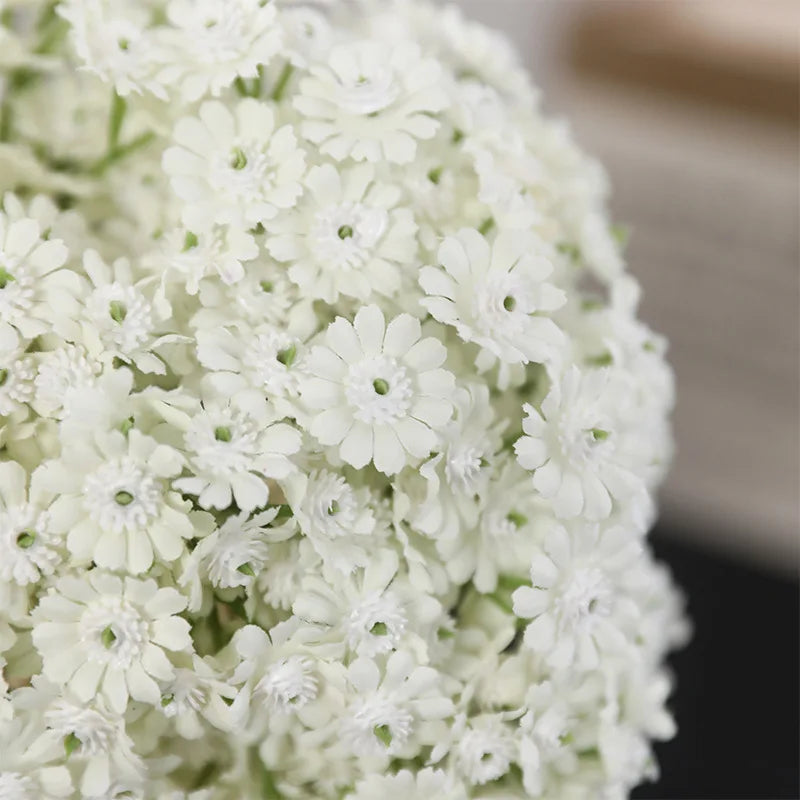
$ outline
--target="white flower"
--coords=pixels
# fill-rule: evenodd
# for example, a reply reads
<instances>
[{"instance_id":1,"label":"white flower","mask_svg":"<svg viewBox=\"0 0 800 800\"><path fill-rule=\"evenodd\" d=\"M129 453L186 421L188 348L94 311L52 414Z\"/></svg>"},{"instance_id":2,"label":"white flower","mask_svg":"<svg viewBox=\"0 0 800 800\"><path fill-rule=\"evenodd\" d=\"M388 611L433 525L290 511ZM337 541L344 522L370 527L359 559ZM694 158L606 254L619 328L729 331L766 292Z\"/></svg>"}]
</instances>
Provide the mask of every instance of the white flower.
<instances>
[{"instance_id":1,"label":"white flower","mask_svg":"<svg viewBox=\"0 0 800 800\"><path fill-rule=\"evenodd\" d=\"M33 357L25 354L14 336L4 335L0 330L0 340L4 338L9 339L7 343L0 341L0 416L10 416L16 412L25 411L26 405L33 399L35 369Z\"/></svg>"},{"instance_id":2,"label":"white flower","mask_svg":"<svg viewBox=\"0 0 800 800\"><path fill-rule=\"evenodd\" d=\"M70 31L76 52L86 68L103 80L112 83L121 95L147 90L163 98L165 92L156 79L155 72L158 62L158 51L152 35L146 28L149 15L146 7L116 0L68 0L58 8L58 13L70 22Z\"/></svg>"},{"instance_id":3,"label":"white flower","mask_svg":"<svg viewBox=\"0 0 800 800\"><path fill-rule=\"evenodd\" d=\"M168 85L179 84L183 100L194 102L208 92L216 97L237 78L256 78L259 74L258 68L267 64L281 49L281 29L278 24L275 5L254 0L170 0L165 10L172 29L164 32L162 37L166 45L175 49L168 58L169 64L159 71L159 80Z\"/></svg>"},{"instance_id":4,"label":"white flower","mask_svg":"<svg viewBox=\"0 0 800 800\"><path fill-rule=\"evenodd\" d=\"M206 101L199 109L199 117L185 117L177 123L174 133L175 146L165 150L163 162L174 192L184 202L182 220L190 231L206 230L213 222L252 226L274 217L278 210L293 206L302 192L300 181L305 170L305 155L298 147L292 127L288 125L276 129L274 113L270 107L251 98L244 98L232 112L219 101Z\"/></svg>"},{"instance_id":5,"label":"white flower","mask_svg":"<svg viewBox=\"0 0 800 800\"><path fill-rule=\"evenodd\" d=\"M350 157L358 161L376 162L383 159L404 165L414 160L418 139L427 140L435 135L438 125L433 116L448 106L447 96L442 87L440 66L435 60L423 57L418 47L410 42L388 48L374 41L336 46L330 53L326 65L310 67L311 76L300 81L300 93L294 101L296 107L307 119L300 128L303 136L338 161Z\"/></svg>"},{"instance_id":6,"label":"white flower","mask_svg":"<svg viewBox=\"0 0 800 800\"><path fill-rule=\"evenodd\" d=\"M196 495L202 508L228 508L234 500L241 511L250 511L266 505L270 493L266 478L285 478L294 468L288 457L298 451L301 440L299 431L285 423L277 421L273 408L260 398L242 395L232 401L223 402L213 401L194 411L194 417L182 416L180 424L184 431L184 446L193 476L176 479L172 484L183 493Z\"/></svg>"},{"instance_id":7,"label":"white flower","mask_svg":"<svg viewBox=\"0 0 800 800\"><path fill-rule=\"evenodd\" d=\"M420 467L419 473L427 482L426 500L414 510L413 525L428 536L452 540L458 536L463 528L472 528L476 524L481 500L486 491L490 475L493 457L499 448L499 432L496 425L487 387L479 384L471 384L465 389L459 389L455 396L456 416L442 431L443 444L440 452Z\"/></svg>"},{"instance_id":8,"label":"white flower","mask_svg":"<svg viewBox=\"0 0 800 800\"><path fill-rule=\"evenodd\" d=\"M27 474L24 467L12 461L0 463L0 548L3 554L0 564L0 582L17 584L23 586L37 582L41 576L52 574L61 560L61 538L53 533L48 512L37 500L36 492L29 498L26 486Z\"/></svg>"},{"instance_id":9,"label":"white flower","mask_svg":"<svg viewBox=\"0 0 800 800\"><path fill-rule=\"evenodd\" d=\"M444 729L438 722L454 713L452 701L443 692L440 675L435 669L418 665L407 651L397 651L390 655L382 672L374 661L366 658L358 658L349 665L346 677L353 691L342 723L341 734L358 755L414 757L422 745L433 744Z\"/></svg>"},{"instance_id":10,"label":"white flower","mask_svg":"<svg viewBox=\"0 0 800 800\"><path fill-rule=\"evenodd\" d=\"M401 192L395 187L374 181L375 169L369 165L360 165L340 172L330 164L311 168L304 182L308 192L304 200L296 209L267 223L268 236L266 245L271 255L279 261L289 263L289 276L307 296L334 303L341 294L365 300L374 292L390 296L399 288L402 268L412 264L417 250L416 227L411 212L405 208L397 208Z\"/></svg>"},{"instance_id":11,"label":"white flower","mask_svg":"<svg viewBox=\"0 0 800 800\"><path fill-rule=\"evenodd\" d=\"M63 746L48 737L43 725L29 722L22 714L11 720L4 720L0 726L0 796L5 800L57 800L72 796L73 788L70 772L66 766L55 764L63 754Z\"/></svg>"},{"instance_id":12,"label":"white flower","mask_svg":"<svg viewBox=\"0 0 800 800\"><path fill-rule=\"evenodd\" d=\"M377 470L392 475L403 469L409 458L419 459L429 455L438 442L437 432L452 416L453 375L439 368L446 358L446 349L434 338L422 338L419 321L407 314L396 317L387 326L382 312L375 304L361 309L352 324L340 317L327 328L324 346L314 347L306 365L313 378L304 381L302 391L303 399L314 409L320 410L311 424L310 432L322 445L339 446L339 456L358 469L373 461Z\"/></svg>"},{"instance_id":13,"label":"white flower","mask_svg":"<svg viewBox=\"0 0 800 800\"><path fill-rule=\"evenodd\" d=\"M552 386L539 410L527 403L524 408L527 416L523 422L524 436L515 443L515 452L522 467L533 471L533 485L539 493L550 501L557 516L569 519L581 515L590 520L605 519L613 509L612 499L621 502L635 496L642 497L644 489L641 475L634 471L637 441L631 439L620 420L625 418L626 388L608 369L596 369L584 372L572 365Z\"/></svg>"},{"instance_id":14,"label":"white flower","mask_svg":"<svg viewBox=\"0 0 800 800\"><path fill-rule=\"evenodd\" d=\"M242 686L231 708L235 718L241 718L246 714L251 701L265 704L271 715L288 716L300 713L309 704L316 699L319 689L319 683L315 668L315 659L304 646L302 630L299 637L297 620L288 620L273 627L268 634L258 626L248 625L239 630L234 636L233 645L240 660L231 680L234 684Z\"/></svg>"},{"instance_id":15,"label":"white flower","mask_svg":"<svg viewBox=\"0 0 800 800\"><path fill-rule=\"evenodd\" d=\"M88 356L86 351L82 346L68 345L41 354L34 381L35 395L32 401L32 407L42 416L61 418L69 416L73 408L73 401L83 390L95 386L97 376L101 369L101 364Z\"/></svg>"},{"instance_id":16,"label":"white flower","mask_svg":"<svg viewBox=\"0 0 800 800\"><path fill-rule=\"evenodd\" d=\"M261 571L268 558L268 543L264 535L264 528L276 518L278 511L274 508L250 518L248 512L243 512L238 515L229 517L217 530L202 539L192 553L191 562L199 561L213 587L230 588L240 586L249 587L255 578Z\"/></svg>"},{"instance_id":17,"label":"white flower","mask_svg":"<svg viewBox=\"0 0 800 800\"><path fill-rule=\"evenodd\" d=\"M362 656L370 657L397 649L404 641L413 646L420 633L408 631L409 619L414 619L421 633L440 616L441 605L429 596L415 590L407 580L397 576L398 558L392 551L382 550L375 553L367 566L353 575L336 577L336 581L328 581L315 575L307 575L292 608L294 615L319 627L319 641L337 645L337 651L348 650Z\"/></svg>"},{"instance_id":18,"label":"white flower","mask_svg":"<svg viewBox=\"0 0 800 800\"><path fill-rule=\"evenodd\" d=\"M152 256L154 262L165 263L171 278L185 282L186 292L192 295L197 294L202 279L208 276L218 275L225 284L234 284L245 276L245 264L258 256L258 248L252 236L236 228L214 228L196 232L177 229L164 237L161 250Z\"/></svg>"},{"instance_id":19,"label":"white flower","mask_svg":"<svg viewBox=\"0 0 800 800\"><path fill-rule=\"evenodd\" d=\"M297 397L304 368L303 364L304 344L294 331L265 324L260 325L254 330L242 324L233 329L225 328L200 329L197 334L197 356L200 363L207 368L216 371L209 380L223 393L232 395L247 389L255 389L265 394L279 410L290 416L294 413L293 399Z\"/></svg>"},{"instance_id":20,"label":"white flower","mask_svg":"<svg viewBox=\"0 0 800 800\"><path fill-rule=\"evenodd\" d=\"M309 539L325 564L344 572L351 572L357 567L365 567L369 563L368 548L375 526L375 518L369 504L371 497L367 489L354 490L341 475L323 469L313 471L307 476L291 476L285 483L285 492L301 532Z\"/></svg>"},{"instance_id":21,"label":"white flower","mask_svg":"<svg viewBox=\"0 0 800 800\"><path fill-rule=\"evenodd\" d=\"M516 755L514 741L510 727L505 723L500 715L488 714L478 717L473 717L465 728L463 722L458 723L460 729L455 755L460 768L471 784L482 785L500 778L507 773Z\"/></svg>"},{"instance_id":22,"label":"white flower","mask_svg":"<svg viewBox=\"0 0 800 800\"><path fill-rule=\"evenodd\" d=\"M85 564L93 561L103 568L141 573L148 569L156 557L161 563L175 561L184 551L184 540L194 536L192 517L187 514L188 504L170 487L170 480L181 473L183 464L179 452L142 434L135 426L125 434L119 431L98 434L93 438L77 438L68 442L59 460L46 463L36 475L39 487L58 494L50 509L53 528L66 536L66 544L77 563Z\"/></svg>"},{"instance_id":23,"label":"white flower","mask_svg":"<svg viewBox=\"0 0 800 800\"><path fill-rule=\"evenodd\" d=\"M427 767L415 773L406 768L393 775L382 775L372 774L359 781L354 792L346 795L344 800L383 800L396 797L406 800L465 800L467 796L463 787L458 785L442 770Z\"/></svg>"},{"instance_id":24,"label":"white flower","mask_svg":"<svg viewBox=\"0 0 800 800\"><path fill-rule=\"evenodd\" d=\"M575 664L578 669L592 669L598 664L599 650L618 650L625 646L625 625L629 623L629 614L636 614L636 607L624 595L619 585L626 570L630 570L641 553L639 537L622 527L601 528L598 524L580 523L569 530L559 525L554 526L544 540L544 551L533 557L530 573L532 586L519 587L512 596L514 612L517 616L534 620L525 628L524 645L543 655L551 666L562 670Z\"/></svg>"},{"instance_id":25,"label":"white flower","mask_svg":"<svg viewBox=\"0 0 800 800\"><path fill-rule=\"evenodd\" d=\"M462 229L457 236L449 237L441 245L438 255L442 268L424 267L420 274L420 283L428 296L420 302L438 321L454 326L462 339L480 345L502 361L513 363L550 363L557 360L563 345L563 336L552 320L545 315L559 308L566 301L563 292L545 280L552 273L552 264L536 251L536 242L527 235L516 232L501 232L492 245L475 229Z\"/></svg>"},{"instance_id":26,"label":"white flower","mask_svg":"<svg viewBox=\"0 0 800 800\"><path fill-rule=\"evenodd\" d=\"M107 363L116 358L126 363L131 363L144 372L163 374L167 371L163 361L155 352L160 345L175 338L168 336L159 336L156 331L172 313L165 299L156 292L152 279L135 280L130 262L120 258L109 268L96 251L88 250L84 253L83 266L92 283L92 290L85 295L82 314L76 322L80 327L82 340L91 356Z\"/></svg>"},{"instance_id":27,"label":"white flower","mask_svg":"<svg viewBox=\"0 0 800 800\"><path fill-rule=\"evenodd\" d=\"M55 583L55 593L44 595L34 611L33 641L43 660L43 674L56 684L68 686L83 703L99 694L117 714L123 714L130 698L156 706L162 699L158 681L171 681L174 675L174 668L166 652L190 652L189 622L176 615L186 607L186 599L172 588L159 588L154 580L124 579L93 569L83 578L64 576Z\"/></svg>"},{"instance_id":28,"label":"white flower","mask_svg":"<svg viewBox=\"0 0 800 800\"><path fill-rule=\"evenodd\" d=\"M5 344L18 335L30 339L49 330L46 320L48 304L58 290L61 277L58 272L67 259L69 253L61 240L42 240L39 223L32 218L11 219L0 210L0 336Z\"/></svg>"}]
</instances>

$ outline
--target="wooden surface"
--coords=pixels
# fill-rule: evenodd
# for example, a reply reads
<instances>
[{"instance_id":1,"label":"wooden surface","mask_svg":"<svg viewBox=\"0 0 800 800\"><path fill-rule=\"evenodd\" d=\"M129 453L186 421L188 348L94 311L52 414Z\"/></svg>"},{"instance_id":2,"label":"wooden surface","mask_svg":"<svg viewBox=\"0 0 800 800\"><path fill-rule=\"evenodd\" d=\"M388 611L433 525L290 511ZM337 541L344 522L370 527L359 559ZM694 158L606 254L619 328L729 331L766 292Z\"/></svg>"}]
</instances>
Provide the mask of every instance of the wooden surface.
<instances>
[{"instance_id":1,"label":"wooden surface","mask_svg":"<svg viewBox=\"0 0 800 800\"><path fill-rule=\"evenodd\" d=\"M672 529L686 532L703 543L778 569L796 572L798 563L800 460L798 397L800 350L798 339L800 284L798 264L798 133L796 116L765 114L759 105L705 103L638 82L612 80L602 69L590 74L570 69L570 38L587 6L630 12L631 2L600 0L586 4L567 0L462 0L466 11L509 33L522 50L544 94L547 112L570 118L578 140L607 166L613 184L612 209L616 220L630 225L634 231L628 254L631 268L644 285L643 317L671 340L671 359L677 371L679 401L674 420L679 453L663 494L662 513ZM717 12L722 0L691 0L701 10ZM784 3L764 0L757 4L764 14ZM678 6L677 0L661 3L638 2L632 5ZM658 28L648 34L657 41Z\"/></svg>"}]
</instances>

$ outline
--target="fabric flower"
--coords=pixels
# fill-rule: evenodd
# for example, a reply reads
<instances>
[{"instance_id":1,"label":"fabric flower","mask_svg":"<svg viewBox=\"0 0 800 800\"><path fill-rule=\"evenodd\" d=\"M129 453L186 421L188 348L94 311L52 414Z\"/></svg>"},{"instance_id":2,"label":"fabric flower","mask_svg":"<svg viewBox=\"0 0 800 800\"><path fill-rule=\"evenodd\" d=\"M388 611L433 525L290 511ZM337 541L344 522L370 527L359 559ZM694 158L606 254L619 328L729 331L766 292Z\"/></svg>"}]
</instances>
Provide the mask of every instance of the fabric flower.
<instances>
[{"instance_id":1,"label":"fabric flower","mask_svg":"<svg viewBox=\"0 0 800 800\"><path fill-rule=\"evenodd\" d=\"M533 485L541 495L551 501L556 515L563 518L572 518L582 514L589 520L605 519L613 509L612 499L620 500L643 494L641 479L632 468L637 454L630 449L635 446L618 422L627 399L623 385L617 382L608 370L594 370L583 373L574 365L554 382L539 411L528 403L524 407L527 416L523 422L524 436L513 445L519 462L525 469L533 470Z\"/></svg>"},{"instance_id":2,"label":"fabric flower","mask_svg":"<svg viewBox=\"0 0 800 800\"><path fill-rule=\"evenodd\" d=\"M186 599L171 587L160 588L154 580L125 579L93 569L83 578L65 576L56 581L56 593L43 597L34 612L33 641L43 660L43 674L58 685L66 685L83 702L88 702L98 693L118 715L124 712L130 698L156 706L162 699L158 681L170 681L175 673L167 652L190 652L189 623L177 615L186 607Z\"/></svg>"},{"instance_id":3,"label":"fabric flower","mask_svg":"<svg viewBox=\"0 0 800 800\"><path fill-rule=\"evenodd\" d=\"M453 375L440 367L446 357L446 351L437 339L421 337L420 323L408 314L399 315L386 326L383 312L373 305L360 309L353 324L340 317L327 328L324 345L313 348L306 366L313 377L303 382L302 397L317 413L310 426L310 433L324 446L339 446L340 458L359 469L372 461L380 472L391 475L403 469L409 458L422 458L432 451L438 442L437 430L452 416Z\"/></svg>"},{"instance_id":4,"label":"fabric flower","mask_svg":"<svg viewBox=\"0 0 800 800\"><path fill-rule=\"evenodd\" d=\"M156 557L161 563L175 561L184 550L184 540L193 537L195 530L188 504L171 487L170 480L182 472L183 462L179 453L132 428L126 435L119 431L95 434L94 440L77 438L67 444L60 460L48 462L36 475L38 487L57 495L50 509L53 529L65 535L67 546L77 563L86 564L92 561L104 568L114 570L124 569L135 574L148 570Z\"/></svg>"},{"instance_id":5,"label":"fabric flower","mask_svg":"<svg viewBox=\"0 0 800 800\"><path fill-rule=\"evenodd\" d=\"M400 193L397 188L374 181L375 171L370 165L359 165L341 173L330 164L311 168L305 180L308 193L298 208L269 222L266 246L275 259L289 264L289 276L307 296L334 303L341 294L365 300L374 292L385 295L392 295L400 286L402 269L413 262L417 250L416 227L410 210L398 207Z\"/></svg>"},{"instance_id":6,"label":"fabric flower","mask_svg":"<svg viewBox=\"0 0 800 800\"><path fill-rule=\"evenodd\" d=\"M410 43L400 43L390 49L373 42L359 42L335 47L330 53L326 66L313 66L309 77L300 81L300 93L294 101L295 106L307 119L300 128L303 136L339 162L350 156L353 160L375 162L383 158L395 163L404 164L413 161L417 148L416 139L427 140L435 135L438 125L433 116L448 106L447 96L440 83L440 67L436 61L422 57L418 47Z\"/></svg>"},{"instance_id":7,"label":"fabric flower","mask_svg":"<svg viewBox=\"0 0 800 800\"><path fill-rule=\"evenodd\" d=\"M502 361L514 363L550 363L557 359L564 345L563 336L553 321L544 315L559 308L565 301L563 292L545 280L553 270L548 260L535 252L535 243L528 236L509 232L500 234L492 245L478 232L472 229L463 229L454 237L448 237L440 247L438 255L442 268L424 267L420 274L420 283L428 296L420 302L438 321L454 326L462 340L477 343Z\"/></svg>"},{"instance_id":8,"label":"fabric flower","mask_svg":"<svg viewBox=\"0 0 800 800\"><path fill-rule=\"evenodd\" d=\"M208 101L202 104L196 117L185 117L177 123L174 133L175 146L165 150L163 161L164 170L170 177L173 190L185 203L182 219L189 231L203 231L212 223L252 226L272 218L281 209L292 207L302 192L300 181L305 171L305 155L298 147L291 125L276 128L274 112L268 105L246 97L231 111L219 101Z\"/></svg>"}]
</instances>

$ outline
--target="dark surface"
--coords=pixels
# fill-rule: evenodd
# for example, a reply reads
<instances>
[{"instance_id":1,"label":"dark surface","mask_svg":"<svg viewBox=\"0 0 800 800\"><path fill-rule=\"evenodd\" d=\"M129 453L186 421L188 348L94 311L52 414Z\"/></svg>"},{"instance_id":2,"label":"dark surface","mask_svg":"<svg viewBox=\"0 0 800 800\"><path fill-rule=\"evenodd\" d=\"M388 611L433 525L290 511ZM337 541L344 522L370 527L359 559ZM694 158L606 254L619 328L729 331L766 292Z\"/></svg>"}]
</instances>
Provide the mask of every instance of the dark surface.
<instances>
[{"instance_id":1,"label":"dark surface","mask_svg":"<svg viewBox=\"0 0 800 800\"><path fill-rule=\"evenodd\" d=\"M676 739L656 747L661 770L661 781L638 788L632 797L666 800L776 800L780 798L800 798L798 771L800 694L798 690L800 670L800 599L797 582L758 571L736 561L729 561L687 545L658 529L652 539L657 556L671 567L675 579L685 590L695 633L687 648L673 656L670 663L677 676L677 689L669 702L680 728Z\"/></svg>"}]
</instances>

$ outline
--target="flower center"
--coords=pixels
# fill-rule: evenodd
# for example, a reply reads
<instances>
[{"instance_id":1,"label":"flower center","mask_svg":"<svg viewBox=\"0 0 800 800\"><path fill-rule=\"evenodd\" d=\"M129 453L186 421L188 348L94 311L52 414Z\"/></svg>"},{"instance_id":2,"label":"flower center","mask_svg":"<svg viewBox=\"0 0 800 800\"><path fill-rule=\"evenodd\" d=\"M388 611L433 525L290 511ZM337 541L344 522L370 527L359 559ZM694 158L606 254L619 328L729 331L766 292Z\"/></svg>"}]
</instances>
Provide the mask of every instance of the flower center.
<instances>
[{"instance_id":1,"label":"flower center","mask_svg":"<svg viewBox=\"0 0 800 800\"><path fill-rule=\"evenodd\" d=\"M380 356L351 365L345 389L346 398L354 410L355 417L366 424L388 424L406 415L410 407L413 390L411 382L404 367L395 360L385 356Z\"/></svg>"},{"instance_id":2,"label":"flower center","mask_svg":"<svg viewBox=\"0 0 800 800\"><path fill-rule=\"evenodd\" d=\"M344 203L339 205L327 207L317 212L312 222L308 236L308 246L316 261L332 272L361 268L367 261L386 231L389 221L388 214L384 209L371 207L358 203Z\"/></svg>"},{"instance_id":3,"label":"flower center","mask_svg":"<svg viewBox=\"0 0 800 800\"><path fill-rule=\"evenodd\" d=\"M127 456L104 463L96 472L87 476L84 483L84 504L90 516L102 529L120 533L124 530L133 532L142 530L149 522L158 517L163 500L162 488L158 480Z\"/></svg>"},{"instance_id":4,"label":"flower center","mask_svg":"<svg viewBox=\"0 0 800 800\"><path fill-rule=\"evenodd\" d=\"M147 643L147 626L136 610L123 599L118 597L105 596L85 610L80 621L81 639L85 646L90 659L121 669L127 669L140 657Z\"/></svg>"},{"instance_id":5,"label":"flower center","mask_svg":"<svg viewBox=\"0 0 800 800\"><path fill-rule=\"evenodd\" d=\"M299 656L292 656L283 659L272 665L256 687L257 692L262 694L275 711L282 713L288 713L295 709L300 708L317 696L317 682L312 673L312 666L309 659Z\"/></svg>"},{"instance_id":6,"label":"flower center","mask_svg":"<svg viewBox=\"0 0 800 800\"><path fill-rule=\"evenodd\" d=\"M406 617L398 600L392 592L369 595L361 604L352 610L345 624L348 644L361 655L370 657L383 652L387 652L397 646L406 628Z\"/></svg>"},{"instance_id":7,"label":"flower center","mask_svg":"<svg viewBox=\"0 0 800 800\"><path fill-rule=\"evenodd\" d=\"M337 94L337 104L345 112L353 115L366 116L374 115L386 109L393 104L400 94L400 90L392 70L383 66L379 66L374 69L362 72L355 80L351 79L340 82Z\"/></svg>"},{"instance_id":8,"label":"flower center","mask_svg":"<svg viewBox=\"0 0 800 800\"><path fill-rule=\"evenodd\" d=\"M568 585L558 599L557 603L560 613L562 624L573 628L586 626L591 624L592 620L609 614L612 600L612 589L602 571L595 567L576 569Z\"/></svg>"}]
</instances>

